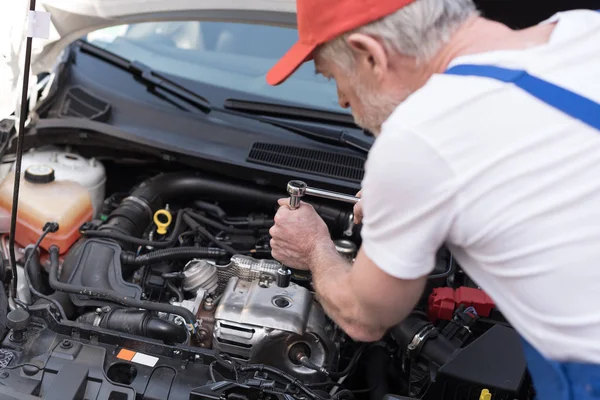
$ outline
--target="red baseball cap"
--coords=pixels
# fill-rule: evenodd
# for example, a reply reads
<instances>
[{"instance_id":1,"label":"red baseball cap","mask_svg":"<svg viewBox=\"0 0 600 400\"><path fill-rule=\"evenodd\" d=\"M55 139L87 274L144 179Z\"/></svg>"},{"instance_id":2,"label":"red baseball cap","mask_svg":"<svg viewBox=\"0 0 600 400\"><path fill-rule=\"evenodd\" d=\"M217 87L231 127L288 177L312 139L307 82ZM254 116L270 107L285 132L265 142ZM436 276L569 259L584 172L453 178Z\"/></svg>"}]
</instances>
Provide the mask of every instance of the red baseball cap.
<instances>
[{"instance_id":1,"label":"red baseball cap","mask_svg":"<svg viewBox=\"0 0 600 400\"><path fill-rule=\"evenodd\" d=\"M271 85L277 85L281 83L297 70L303 63L312 59L314 50L319 46L335 38L344 33L382 18L415 1L416 0L297 0L297 20L299 40L267 74L267 82Z\"/></svg>"}]
</instances>

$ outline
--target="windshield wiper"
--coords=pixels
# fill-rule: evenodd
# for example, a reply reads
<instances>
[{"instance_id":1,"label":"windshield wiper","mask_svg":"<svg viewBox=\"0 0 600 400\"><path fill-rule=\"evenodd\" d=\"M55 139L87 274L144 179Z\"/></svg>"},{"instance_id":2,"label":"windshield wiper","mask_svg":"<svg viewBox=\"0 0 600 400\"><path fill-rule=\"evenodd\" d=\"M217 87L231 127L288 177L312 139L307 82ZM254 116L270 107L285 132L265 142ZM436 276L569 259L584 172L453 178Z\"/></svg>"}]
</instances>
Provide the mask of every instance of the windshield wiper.
<instances>
[{"instance_id":1,"label":"windshield wiper","mask_svg":"<svg viewBox=\"0 0 600 400\"><path fill-rule=\"evenodd\" d=\"M199 110L205 113L211 112L212 108L208 100L161 74L153 70L148 66L140 62L134 61L129 61L111 52L91 44L80 39L79 44L81 51L92 55L128 72L148 87L149 92L169 102L184 111L195 112Z\"/></svg>"},{"instance_id":2,"label":"windshield wiper","mask_svg":"<svg viewBox=\"0 0 600 400\"><path fill-rule=\"evenodd\" d=\"M243 112L251 115L262 122L268 123L320 142L353 148L362 152L368 153L372 145L372 141L367 139L367 134L364 139L353 135L339 126L355 129L360 129L355 123L351 115L329 111L287 105L253 101L249 100L227 99L224 104L224 108L231 111Z\"/></svg>"},{"instance_id":3,"label":"windshield wiper","mask_svg":"<svg viewBox=\"0 0 600 400\"><path fill-rule=\"evenodd\" d=\"M355 123L353 117L348 114L316 109L293 106L282 104L278 104L245 100L231 99L227 99L223 105L226 109L256 114L263 116L281 117L285 118L307 120L317 122L322 122L333 123L359 129Z\"/></svg>"},{"instance_id":4,"label":"windshield wiper","mask_svg":"<svg viewBox=\"0 0 600 400\"><path fill-rule=\"evenodd\" d=\"M264 117L257 117L258 120L287 130L309 138L324 143L352 148L368 154L373 142L355 136L344 130L322 125L318 125L299 121L292 121L262 116Z\"/></svg>"}]
</instances>

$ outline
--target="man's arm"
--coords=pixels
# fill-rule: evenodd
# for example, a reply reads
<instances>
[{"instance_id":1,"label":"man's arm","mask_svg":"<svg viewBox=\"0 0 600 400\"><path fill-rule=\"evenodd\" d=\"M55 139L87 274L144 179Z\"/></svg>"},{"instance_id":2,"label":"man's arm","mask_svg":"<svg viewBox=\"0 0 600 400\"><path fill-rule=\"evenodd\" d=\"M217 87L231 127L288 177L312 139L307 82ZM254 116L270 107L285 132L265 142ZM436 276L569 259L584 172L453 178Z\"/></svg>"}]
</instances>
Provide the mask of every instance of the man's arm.
<instances>
[{"instance_id":1,"label":"man's arm","mask_svg":"<svg viewBox=\"0 0 600 400\"><path fill-rule=\"evenodd\" d=\"M297 210L288 209L289 199L281 199L278 204L282 206L275 217L275 225L270 231L272 238L271 243L273 257L294 268L311 270L317 295L329 316L353 339L361 341L375 341L381 338L389 328L403 320L411 311L422 293L426 278L411 280L398 279L386 273L367 257L362 248L359 253L355 262L352 266L338 254L330 237L328 228L311 205L303 202Z\"/></svg>"},{"instance_id":2,"label":"man's arm","mask_svg":"<svg viewBox=\"0 0 600 400\"><path fill-rule=\"evenodd\" d=\"M392 277L384 272L368 258L361 248L353 266L336 253L335 248L327 244L317 251L311 266L313 281L319 300L327 313L347 334L355 340L365 342L370 342L378 340L386 333L389 328L399 323L407 317L413 309L420 297L424 289L426 278L421 278L414 280L403 280Z\"/></svg>"},{"instance_id":3,"label":"man's arm","mask_svg":"<svg viewBox=\"0 0 600 400\"><path fill-rule=\"evenodd\" d=\"M379 339L387 329L404 319L413 308L423 290L427 277L435 267L435 254L448 236L457 212L456 194L460 185L448 163L433 147L412 132L390 132L379 137L370 154L365 176L361 204L364 209L361 249L352 267L337 254L327 226L310 205L303 202L297 210L289 210L289 199L279 200L280 208L275 217L275 224L270 232L273 257L292 268L312 270L316 291L330 317L352 337L362 341Z\"/></svg>"}]
</instances>

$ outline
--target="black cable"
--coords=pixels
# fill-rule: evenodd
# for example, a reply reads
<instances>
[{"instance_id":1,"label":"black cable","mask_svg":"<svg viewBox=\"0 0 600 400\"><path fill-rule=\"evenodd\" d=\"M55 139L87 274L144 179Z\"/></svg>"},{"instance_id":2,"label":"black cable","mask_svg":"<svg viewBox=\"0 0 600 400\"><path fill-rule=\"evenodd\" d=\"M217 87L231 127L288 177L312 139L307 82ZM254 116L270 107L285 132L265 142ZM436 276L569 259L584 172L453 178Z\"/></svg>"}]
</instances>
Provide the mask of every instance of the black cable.
<instances>
[{"instance_id":1,"label":"black cable","mask_svg":"<svg viewBox=\"0 0 600 400\"><path fill-rule=\"evenodd\" d=\"M41 367L38 365L31 363L21 363L23 364L18 364L14 366L9 366L2 368L0 368L0 370L12 370L24 367L25 366L30 366L36 368L38 371L43 369L46 367Z\"/></svg>"},{"instance_id":2,"label":"black cable","mask_svg":"<svg viewBox=\"0 0 600 400\"><path fill-rule=\"evenodd\" d=\"M329 372L331 379L336 380L344 376L351 374L354 369L357 365L359 359L366 349L368 345L367 343L363 343L359 348L354 354L351 360L347 366L343 371L337 372Z\"/></svg>"},{"instance_id":3,"label":"black cable","mask_svg":"<svg viewBox=\"0 0 600 400\"><path fill-rule=\"evenodd\" d=\"M324 398L309 388L302 382L296 378L274 367L269 366L262 364L251 364L239 367L240 371L245 372L255 371L260 372L265 372L270 373L288 381L291 384L295 386L303 392L308 396L316 400L326 400Z\"/></svg>"},{"instance_id":4,"label":"black cable","mask_svg":"<svg viewBox=\"0 0 600 400\"><path fill-rule=\"evenodd\" d=\"M223 354L215 354L215 358L219 364L228 370L235 372L237 375L237 371L244 372L266 372L276 376L288 382L292 385L296 387L309 397L315 400L328 400L312 390L301 381L294 377L276 368L262 364L257 364L237 365L234 360Z\"/></svg>"},{"instance_id":5,"label":"black cable","mask_svg":"<svg viewBox=\"0 0 600 400\"><path fill-rule=\"evenodd\" d=\"M34 255L37 251L41 243L48 234L54 232L58 231L59 227L57 223L46 223L44 227L44 231L35 244L32 250L26 260L24 264L24 274L29 288L33 295L37 297L45 300L49 302L56 307L60 315L63 320L68 320L65 312L61 304L56 300L39 292L31 282L30 271L31 261Z\"/></svg>"},{"instance_id":6,"label":"black cable","mask_svg":"<svg viewBox=\"0 0 600 400\"><path fill-rule=\"evenodd\" d=\"M450 254L450 258L448 264L448 268L443 273L430 275L426 278L430 280L445 278L449 276L454 272L455 266L454 259L452 255L453 254Z\"/></svg>"},{"instance_id":7,"label":"black cable","mask_svg":"<svg viewBox=\"0 0 600 400\"><path fill-rule=\"evenodd\" d=\"M235 255L241 253L230 246L218 240L207 230L186 213L183 218L189 226L193 229L197 231L209 239L213 243L224 250L230 255Z\"/></svg>"},{"instance_id":8,"label":"black cable","mask_svg":"<svg viewBox=\"0 0 600 400\"><path fill-rule=\"evenodd\" d=\"M32 50L32 36L27 36L26 43L25 58L23 72L23 83L20 110L19 128L17 140L16 159L14 174L15 178L14 183L9 242L9 251L13 275L12 278L12 290L15 297L17 292L17 267L15 251L15 244L16 224L17 220L21 170L23 147L25 132L25 124L27 119L29 107L28 99L29 77L31 64ZM35 11L36 7L36 0L30 0L30 11Z\"/></svg>"},{"instance_id":9,"label":"black cable","mask_svg":"<svg viewBox=\"0 0 600 400\"><path fill-rule=\"evenodd\" d=\"M152 241L143 239L117 232L108 231L88 230L81 231L82 236L93 237L111 239L125 242L141 246L151 246L157 248L167 248L176 244L179 238L181 226L183 221L184 211L180 210L177 215L174 227L172 233L166 241Z\"/></svg>"},{"instance_id":10,"label":"black cable","mask_svg":"<svg viewBox=\"0 0 600 400\"><path fill-rule=\"evenodd\" d=\"M191 311L183 307L175 306L169 304L157 303L149 301L140 300L122 295L112 290L106 290L60 282L58 278L58 260L59 250L57 246L52 245L49 250L50 254L51 266L49 277L50 285L53 289L64 292L74 294L83 294L90 297L104 300L125 306L178 315L184 318L190 324L193 331L195 332L195 325L196 317Z\"/></svg>"},{"instance_id":11,"label":"black cable","mask_svg":"<svg viewBox=\"0 0 600 400\"><path fill-rule=\"evenodd\" d=\"M172 281L167 280L166 283L167 288L175 295L177 296L177 300L180 304L184 299L184 297L183 292L176 287L175 286Z\"/></svg>"}]
</instances>

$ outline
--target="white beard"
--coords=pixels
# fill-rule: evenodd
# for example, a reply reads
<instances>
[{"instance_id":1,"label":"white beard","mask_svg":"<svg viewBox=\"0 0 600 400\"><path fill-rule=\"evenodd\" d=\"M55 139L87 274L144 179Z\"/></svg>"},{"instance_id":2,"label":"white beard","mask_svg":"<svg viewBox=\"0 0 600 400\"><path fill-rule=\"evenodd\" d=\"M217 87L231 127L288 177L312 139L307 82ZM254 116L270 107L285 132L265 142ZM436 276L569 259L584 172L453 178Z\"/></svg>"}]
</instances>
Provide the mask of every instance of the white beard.
<instances>
[{"instance_id":1,"label":"white beard","mask_svg":"<svg viewBox=\"0 0 600 400\"><path fill-rule=\"evenodd\" d=\"M382 124L386 121L396 108L400 104L408 97L409 93L400 95L389 93L377 93L355 76L353 80L355 93L362 105L363 115L359 115L352 110L352 113L356 124L362 128L367 130L375 135L380 133Z\"/></svg>"}]
</instances>

